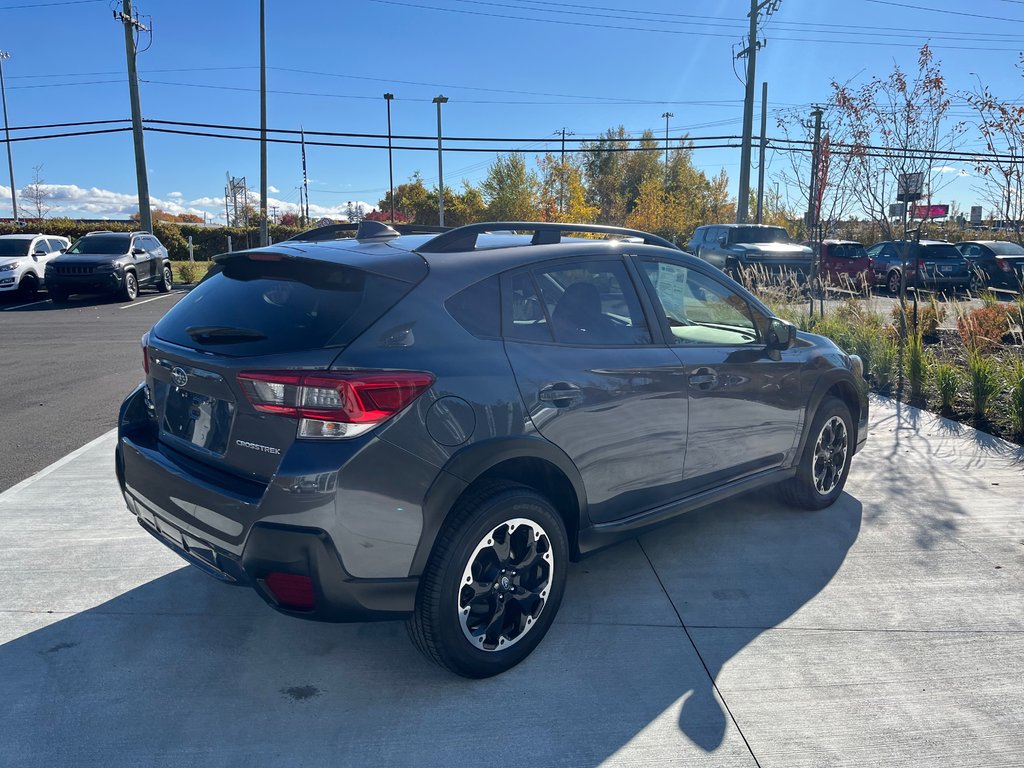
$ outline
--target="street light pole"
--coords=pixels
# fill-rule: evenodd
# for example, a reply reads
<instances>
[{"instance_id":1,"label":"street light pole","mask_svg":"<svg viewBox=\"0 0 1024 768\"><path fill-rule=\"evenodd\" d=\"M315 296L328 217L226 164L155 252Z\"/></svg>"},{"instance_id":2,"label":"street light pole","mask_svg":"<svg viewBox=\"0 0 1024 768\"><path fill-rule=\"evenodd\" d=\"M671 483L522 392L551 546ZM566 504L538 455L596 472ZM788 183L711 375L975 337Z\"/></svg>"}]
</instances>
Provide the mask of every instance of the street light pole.
<instances>
[{"instance_id":1,"label":"street light pole","mask_svg":"<svg viewBox=\"0 0 1024 768\"><path fill-rule=\"evenodd\" d=\"M4 83L3 76L3 61L10 58L9 52L4 51L0 51L0 100L2 98L5 135L8 161L14 223L17 223L18 219L12 155L12 148L9 133L8 118Z\"/></svg>"},{"instance_id":2,"label":"street light pole","mask_svg":"<svg viewBox=\"0 0 1024 768\"><path fill-rule=\"evenodd\" d=\"M389 164L389 187L391 223L395 224L395 206L394 193L393 170L393 156L391 119L391 102L394 98L394 93L386 92L383 96L386 101L387 109L388 154Z\"/></svg>"},{"instance_id":3,"label":"street light pole","mask_svg":"<svg viewBox=\"0 0 1024 768\"><path fill-rule=\"evenodd\" d=\"M661 115L665 120L665 185L667 189L669 178L669 119L675 116L674 114L666 111Z\"/></svg>"},{"instance_id":4,"label":"street light pole","mask_svg":"<svg viewBox=\"0 0 1024 768\"><path fill-rule=\"evenodd\" d=\"M442 149L442 134L441 105L448 102L448 98L442 95L433 98L437 111L437 132L438 154L438 163L439 211L439 225L444 227L444 195L443 172Z\"/></svg>"}]
</instances>

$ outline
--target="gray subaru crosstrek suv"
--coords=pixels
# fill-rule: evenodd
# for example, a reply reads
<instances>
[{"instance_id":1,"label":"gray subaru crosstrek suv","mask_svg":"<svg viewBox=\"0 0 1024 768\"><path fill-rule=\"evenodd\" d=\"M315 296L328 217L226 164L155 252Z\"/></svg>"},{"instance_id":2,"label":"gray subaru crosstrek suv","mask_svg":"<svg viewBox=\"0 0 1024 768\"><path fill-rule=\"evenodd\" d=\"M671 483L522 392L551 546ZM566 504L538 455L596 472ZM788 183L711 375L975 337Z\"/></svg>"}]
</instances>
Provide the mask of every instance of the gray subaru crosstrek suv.
<instances>
[{"instance_id":1,"label":"gray subaru crosstrek suv","mask_svg":"<svg viewBox=\"0 0 1024 768\"><path fill-rule=\"evenodd\" d=\"M486 677L512 668L538 645L559 610L570 561L695 508L767 485L777 485L791 502L810 511L827 507L842 493L852 458L867 438L868 402L861 362L822 337L797 332L736 283L654 235L610 227L511 222L473 225L430 235L404 234L376 222L364 222L354 238L338 239L330 227L273 246L220 255L211 273L143 337L144 380L121 407L115 470L128 507L145 529L196 567L230 584L249 585L275 610L322 622L407 618L411 639L426 656L461 676ZM606 234L605 240L564 237L581 232Z\"/></svg>"}]
</instances>

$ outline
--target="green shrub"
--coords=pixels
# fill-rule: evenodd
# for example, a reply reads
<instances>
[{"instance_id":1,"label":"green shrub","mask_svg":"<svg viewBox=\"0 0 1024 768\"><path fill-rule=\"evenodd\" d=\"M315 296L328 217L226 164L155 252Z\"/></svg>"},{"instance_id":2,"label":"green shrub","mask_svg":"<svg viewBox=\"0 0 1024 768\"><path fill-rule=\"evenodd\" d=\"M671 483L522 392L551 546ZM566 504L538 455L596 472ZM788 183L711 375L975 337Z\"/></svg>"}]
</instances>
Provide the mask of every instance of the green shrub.
<instances>
[{"instance_id":1,"label":"green shrub","mask_svg":"<svg viewBox=\"0 0 1024 768\"><path fill-rule=\"evenodd\" d=\"M880 391L884 392L890 389L895 379L897 371L897 354L898 350L896 342L889 335L880 335L874 344L871 355L872 365L871 371L876 386Z\"/></svg>"},{"instance_id":2,"label":"green shrub","mask_svg":"<svg viewBox=\"0 0 1024 768\"><path fill-rule=\"evenodd\" d=\"M968 352L967 372L968 384L972 400L974 415L979 418L986 418L989 406L999 387L998 374L995 360L975 347Z\"/></svg>"},{"instance_id":3,"label":"green shrub","mask_svg":"<svg viewBox=\"0 0 1024 768\"><path fill-rule=\"evenodd\" d=\"M1014 433L1018 437L1024 435L1024 361L1018 358L1008 363L1005 372L1005 383L1009 396L1009 414Z\"/></svg>"},{"instance_id":4,"label":"green shrub","mask_svg":"<svg viewBox=\"0 0 1024 768\"><path fill-rule=\"evenodd\" d=\"M947 318L947 311L945 307L939 306L934 299L928 304L923 306L919 304L917 314L917 330L923 337L931 337L935 336L940 325ZM909 302L906 306L906 327L908 331L908 338L913 335L914 317L913 307ZM899 327L901 311L901 305L897 302L893 308L891 314L894 324Z\"/></svg>"},{"instance_id":5,"label":"green shrub","mask_svg":"<svg viewBox=\"0 0 1024 768\"><path fill-rule=\"evenodd\" d=\"M194 284L204 277L213 262L196 262L182 261L173 263L176 282L184 284Z\"/></svg>"},{"instance_id":6,"label":"green shrub","mask_svg":"<svg viewBox=\"0 0 1024 768\"><path fill-rule=\"evenodd\" d=\"M982 303L984 307L993 307L999 304L998 296L990 289L984 289L978 293L977 297Z\"/></svg>"},{"instance_id":7,"label":"green shrub","mask_svg":"<svg viewBox=\"0 0 1024 768\"><path fill-rule=\"evenodd\" d=\"M915 399L920 398L924 390L927 371L922 335L918 332L910 335L907 341L905 361L905 371L910 390L911 397Z\"/></svg>"},{"instance_id":8,"label":"green shrub","mask_svg":"<svg viewBox=\"0 0 1024 768\"><path fill-rule=\"evenodd\" d=\"M940 400L940 406L943 411L951 411L955 403L960 386L960 374L958 369L955 365L948 363L939 363L933 367L933 375Z\"/></svg>"}]
</instances>

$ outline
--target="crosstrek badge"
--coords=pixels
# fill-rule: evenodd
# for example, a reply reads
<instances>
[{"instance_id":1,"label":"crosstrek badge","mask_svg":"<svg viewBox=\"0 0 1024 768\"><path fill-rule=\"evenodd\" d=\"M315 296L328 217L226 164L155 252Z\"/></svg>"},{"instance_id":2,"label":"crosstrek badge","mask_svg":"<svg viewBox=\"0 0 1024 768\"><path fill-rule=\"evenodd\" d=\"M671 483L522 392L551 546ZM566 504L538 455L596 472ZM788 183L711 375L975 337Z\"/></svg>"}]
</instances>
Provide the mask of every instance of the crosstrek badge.
<instances>
[{"instance_id":1,"label":"crosstrek badge","mask_svg":"<svg viewBox=\"0 0 1024 768\"><path fill-rule=\"evenodd\" d=\"M238 446L261 452L280 455L282 449L262 445L239 439L235 441Z\"/></svg>"}]
</instances>

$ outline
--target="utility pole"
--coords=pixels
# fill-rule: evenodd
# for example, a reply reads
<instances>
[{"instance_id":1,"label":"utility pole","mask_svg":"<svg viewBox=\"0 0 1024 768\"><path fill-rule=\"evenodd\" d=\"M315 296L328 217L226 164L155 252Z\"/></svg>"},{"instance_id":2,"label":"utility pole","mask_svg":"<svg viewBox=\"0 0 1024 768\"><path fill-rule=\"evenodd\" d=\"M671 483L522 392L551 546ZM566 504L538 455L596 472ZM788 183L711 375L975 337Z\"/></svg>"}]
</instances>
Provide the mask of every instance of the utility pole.
<instances>
[{"instance_id":1,"label":"utility pole","mask_svg":"<svg viewBox=\"0 0 1024 768\"><path fill-rule=\"evenodd\" d=\"M123 12L113 11L114 18L122 22L124 27L125 41L133 130L133 137L141 228L152 233L153 227L144 144L136 60L137 50L134 36L136 32L149 32L149 28L142 24L137 17L133 17L131 0L123 0Z\"/></svg>"},{"instance_id":2,"label":"utility pole","mask_svg":"<svg viewBox=\"0 0 1024 768\"><path fill-rule=\"evenodd\" d=\"M395 224L395 204L394 193L393 170L393 154L391 120L391 102L394 98L394 93L386 92L383 96L386 102L387 110L388 155L389 163L389 187L391 223Z\"/></svg>"},{"instance_id":3,"label":"utility pole","mask_svg":"<svg viewBox=\"0 0 1024 768\"><path fill-rule=\"evenodd\" d=\"M309 205L308 180L305 145L304 138L304 128L300 125L301 152L303 183L302 193L304 191L305 203L305 209L302 215L305 224L309 220ZM300 209L301 207L302 199L300 195Z\"/></svg>"},{"instance_id":4,"label":"utility pole","mask_svg":"<svg viewBox=\"0 0 1024 768\"><path fill-rule=\"evenodd\" d=\"M811 270L810 315L813 316L814 300L814 291L813 287L818 276L821 249L820 242L820 234L818 230L818 222L820 213L818 210L820 153L821 133L821 124L823 112L819 107L812 112L814 119L814 134L808 211L807 215L808 219L807 224L809 239L816 240L818 244L815 248Z\"/></svg>"},{"instance_id":5,"label":"utility pole","mask_svg":"<svg viewBox=\"0 0 1024 768\"><path fill-rule=\"evenodd\" d=\"M3 76L3 61L10 58L10 53L5 51L0 51L0 100L2 100L7 153L8 161L14 223L17 224L18 218L12 156L12 147L10 139L5 90Z\"/></svg>"},{"instance_id":6,"label":"utility pole","mask_svg":"<svg viewBox=\"0 0 1024 768\"><path fill-rule=\"evenodd\" d=\"M575 133L564 127L554 133L562 135L561 136L560 171L559 175L560 179L559 206L559 212L561 218L565 213L566 207L565 202L567 182L566 151L566 135L572 136Z\"/></svg>"},{"instance_id":7,"label":"utility pole","mask_svg":"<svg viewBox=\"0 0 1024 768\"><path fill-rule=\"evenodd\" d=\"M439 225L444 227L444 193L443 172L442 149L442 132L441 105L448 102L448 98L442 95L439 95L432 100L436 104L437 114L437 132L438 154L438 171L439 177L438 181L439 197Z\"/></svg>"},{"instance_id":8,"label":"utility pole","mask_svg":"<svg viewBox=\"0 0 1024 768\"><path fill-rule=\"evenodd\" d=\"M265 0L260 0L259 15L260 55L260 221L260 246L266 247L269 243L267 195L268 197L267 140L267 100L266 75Z\"/></svg>"},{"instance_id":9,"label":"utility pole","mask_svg":"<svg viewBox=\"0 0 1024 768\"><path fill-rule=\"evenodd\" d=\"M752 132L755 94L754 89L756 74L756 55L762 44L757 38L761 11L765 10L765 19L771 16L781 4L781 0L750 0L749 25L746 47L737 54L737 58L747 58L745 85L745 91L740 172L736 219L737 223L746 223L749 211L750 181L750 172L752 149Z\"/></svg>"},{"instance_id":10,"label":"utility pole","mask_svg":"<svg viewBox=\"0 0 1024 768\"><path fill-rule=\"evenodd\" d=\"M669 119L675 116L674 114L666 111L660 116L665 119L665 186L667 190L669 179Z\"/></svg>"},{"instance_id":11,"label":"utility pole","mask_svg":"<svg viewBox=\"0 0 1024 768\"><path fill-rule=\"evenodd\" d=\"M762 106L759 151L759 166L757 200L757 215L756 220L758 224L763 224L764 204L765 163L767 143L767 110L768 84L766 81L762 83Z\"/></svg>"}]
</instances>

